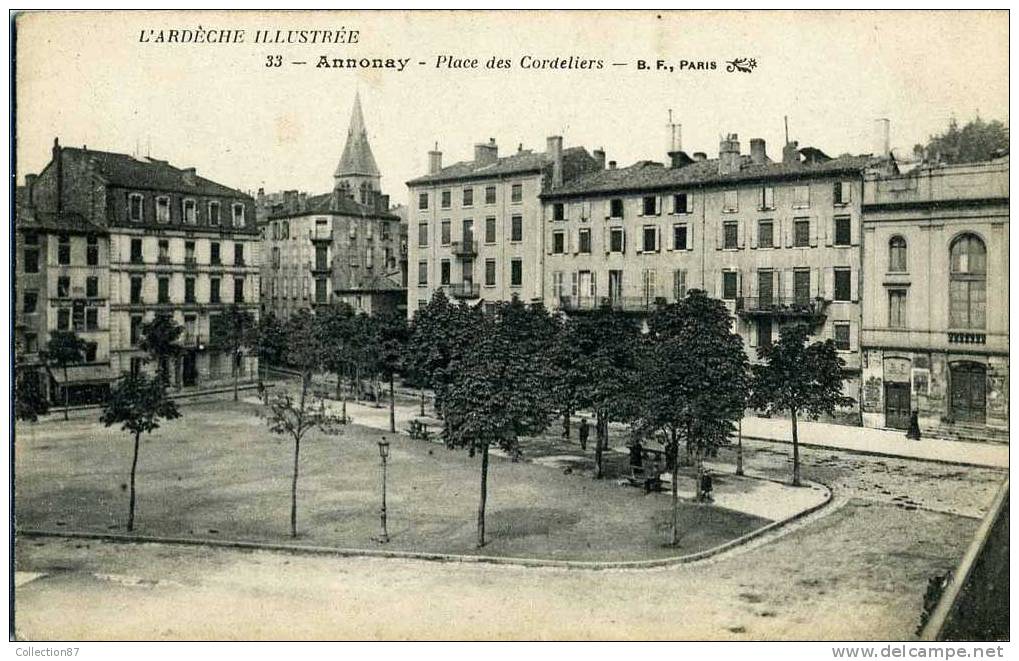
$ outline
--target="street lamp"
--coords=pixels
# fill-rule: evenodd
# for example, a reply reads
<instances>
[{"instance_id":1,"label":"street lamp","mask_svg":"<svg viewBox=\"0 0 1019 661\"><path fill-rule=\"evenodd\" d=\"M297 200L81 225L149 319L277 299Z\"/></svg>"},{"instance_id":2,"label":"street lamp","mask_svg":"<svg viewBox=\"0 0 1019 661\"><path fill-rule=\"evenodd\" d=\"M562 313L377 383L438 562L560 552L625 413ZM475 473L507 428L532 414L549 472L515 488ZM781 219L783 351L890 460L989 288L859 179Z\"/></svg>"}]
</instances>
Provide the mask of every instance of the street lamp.
<instances>
[{"instance_id":1,"label":"street lamp","mask_svg":"<svg viewBox=\"0 0 1019 661\"><path fill-rule=\"evenodd\" d=\"M381 522L382 531L380 536L374 539L380 543L388 543L389 539L387 529L386 487L387 467L387 461L389 454L390 443L383 437L378 443L381 461L382 481Z\"/></svg>"}]
</instances>

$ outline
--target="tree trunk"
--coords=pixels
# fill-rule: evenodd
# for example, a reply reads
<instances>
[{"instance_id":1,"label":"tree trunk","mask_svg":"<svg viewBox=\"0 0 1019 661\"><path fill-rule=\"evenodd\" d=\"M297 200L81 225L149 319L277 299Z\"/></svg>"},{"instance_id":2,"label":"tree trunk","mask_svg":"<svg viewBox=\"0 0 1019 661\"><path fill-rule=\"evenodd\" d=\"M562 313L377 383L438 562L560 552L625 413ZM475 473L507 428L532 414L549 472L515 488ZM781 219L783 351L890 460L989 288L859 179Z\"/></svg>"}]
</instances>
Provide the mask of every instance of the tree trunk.
<instances>
[{"instance_id":1,"label":"tree trunk","mask_svg":"<svg viewBox=\"0 0 1019 661\"><path fill-rule=\"evenodd\" d=\"M568 409L566 409L563 414L563 437L568 440L569 440L571 436L571 411Z\"/></svg>"},{"instance_id":2,"label":"tree trunk","mask_svg":"<svg viewBox=\"0 0 1019 661\"><path fill-rule=\"evenodd\" d=\"M295 437L293 468L291 495L291 514L290 518L291 530L291 537L297 538L297 489L299 465L300 438Z\"/></svg>"},{"instance_id":3,"label":"tree trunk","mask_svg":"<svg viewBox=\"0 0 1019 661\"><path fill-rule=\"evenodd\" d=\"M672 469L672 487L671 491L672 507L670 546L674 547L678 545L678 456L678 444L675 431L674 429L672 432L671 456L673 468Z\"/></svg>"},{"instance_id":4,"label":"tree trunk","mask_svg":"<svg viewBox=\"0 0 1019 661\"><path fill-rule=\"evenodd\" d=\"M703 489L703 479L704 475L703 462L703 453L699 450L695 451L696 475L696 502L704 502L705 498L705 493Z\"/></svg>"},{"instance_id":5,"label":"tree trunk","mask_svg":"<svg viewBox=\"0 0 1019 661\"><path fill-rule=\"evenodd\" d=\"M595 479L601 479L603 476L603 437L607 431L607 425L604 420L601 412L598 412L596 420L596 435L595 458L596 468Z\"/></svg>"},{"instance_id":6,"label":"tree trunk","mask_svg":"<svg viewBox=\"0 0 1019 661\"><path fill-rule=\"evenodd\" d=\"M420 388L420 414L422 417L425 416L425 390L423 384Z\"/></svg>"},{"instance_id":7,"label":"tree trunk","mask_svg":"<svg viewBox=\"0 0 1019 661\"><path fill-rule=\"evenodd\" d=\"M136 496L135 486L136 482L136 471L139 453L140 437L140 431L135 433L133 458L132 462L130 478L129 503L129 514L127 526L127 531L132 533L134 525L134 519Z\"/></svg>"},{"instance_id":8,"label":"tree trunk","mask_svg":"<svg viewBox=\"0 0 1019 661\"><path fill-rule=\"evenodd\" d=\"M742 435L742 417L738 422L738 437L737 454L736 475L740 476L744 475Z\"/></svg>"},{"instance_id":9,"label":"tree trunk","mask_svg":"<svg viewBox=\"0 0 1019 661\"><path fill-rule=\"evenodd\" d=\"M238 400L238 388L239 368L238 364L240 355L235 353L233 356L233 399L236 403Z\"/></svg>"},{"instance_id":10,"label":"tree trunk","mask_svg":"<svg viewBox=\"0 0 1019 661\"><path fill-rule=\"evenodd\" d=\"M389 413L390 425L390 432L396 433L395 414L395 384L394 386L395 377L393 373L390 373L389 378L389 391L390 409Z\"/></svg>"},{"instance_id":11,"label":"tree trunk","mask_svg":"<svg viewBox=\"0 0 1019 661\"><path fill-rule=\"evenodd\" d=\"M69 389L68 372L66 364L63 368L64 378L65 376L64 385L64 417L65 421L69 419Z\"/></svg>"},{"instance_id":12,"label":"tree trunk","mask_svg":"<svg viewBox=\"0 0 1019 661\"><path fill-rule=\"evenodd\" d=\"M480 548L485 545L485 511L487 499L487 477L489 461L489 445L487 441L482 444L482 455L481 476L480 495L477 524L477 547Z\"/></svg>"},{"instance_id":13,"label":"tree trunk","mask_svg":"<svg viewBox=\"0 0 1019 661\"><path fill-rule=\"evenodd\" d=\"M337 369L336 374L336 399L341 401L342 397L342 382L341 371Z\"/></svg>"},{"instance_id":14,"label":"tree trunk","mask_svg":"<svg viewBox=\"0 0 1019 661\"><path fill-rule=\"evenodd\" d=\"M798 437L797 410L791 409L792 434L793 454L793 486L801 486L800 475L800 465L799 454Z\"/></svg>"}]
</instances>

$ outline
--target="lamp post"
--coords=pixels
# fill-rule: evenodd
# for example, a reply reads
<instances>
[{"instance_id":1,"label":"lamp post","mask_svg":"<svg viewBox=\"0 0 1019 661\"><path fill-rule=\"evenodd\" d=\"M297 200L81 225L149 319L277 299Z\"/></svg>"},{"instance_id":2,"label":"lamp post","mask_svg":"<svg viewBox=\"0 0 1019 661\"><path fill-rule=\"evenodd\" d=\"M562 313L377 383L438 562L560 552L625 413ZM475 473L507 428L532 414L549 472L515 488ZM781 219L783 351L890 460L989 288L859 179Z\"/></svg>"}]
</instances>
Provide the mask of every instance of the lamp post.
<instances>
[{"instance_id":1,"label":"lamp post","mask_svg":"<svg viewBox=\"0 0 1019 661\"><path fill-rule=\"evenodd\" d=\"M388 543L389 539L387 529L386 487L387 467L387 461L389 453L389 443L384 436L378 443L381 461L382 481L381 522L381 535L374 540L380 543Z\"/></svg>"}]
</instances>

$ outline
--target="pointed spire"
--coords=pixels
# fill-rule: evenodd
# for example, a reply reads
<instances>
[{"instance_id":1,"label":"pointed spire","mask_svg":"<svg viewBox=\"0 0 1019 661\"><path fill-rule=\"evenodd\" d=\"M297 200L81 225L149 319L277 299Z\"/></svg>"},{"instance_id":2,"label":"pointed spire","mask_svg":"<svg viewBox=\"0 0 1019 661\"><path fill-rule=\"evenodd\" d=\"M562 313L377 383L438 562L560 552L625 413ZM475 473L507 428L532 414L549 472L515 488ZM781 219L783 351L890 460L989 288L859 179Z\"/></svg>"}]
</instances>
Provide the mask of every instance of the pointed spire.
<instances>
[{"instance_id":1,"label":"pointed spire","mask_svg":"<svg viewBox=\"0 0 1019 661\"><path fill-rule=\"evenodd\" d=\"M355 175L374 177L379 177L380 173L375 160L368 140L359 93L356 92L345 146L334 176L340 178Z\"/></svg>"}]
</instances>

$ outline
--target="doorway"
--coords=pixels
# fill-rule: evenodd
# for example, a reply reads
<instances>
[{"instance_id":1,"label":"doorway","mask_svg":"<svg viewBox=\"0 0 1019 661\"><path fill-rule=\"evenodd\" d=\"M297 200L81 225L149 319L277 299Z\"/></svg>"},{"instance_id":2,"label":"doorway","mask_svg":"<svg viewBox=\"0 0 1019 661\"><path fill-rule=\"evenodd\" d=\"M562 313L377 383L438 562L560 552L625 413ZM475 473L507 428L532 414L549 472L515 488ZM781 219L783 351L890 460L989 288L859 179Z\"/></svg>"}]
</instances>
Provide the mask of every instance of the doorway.
<instances>
[{"instance_id":1,"label":"doorway","mask_svg":"<svg viewBox=\"0 0 1019 661\"><path fill-rule=\"evenodd\" d=\"M900 429L908 429L911 411L910 398L910 383L885 382L885 426Z\"/></svg>"},{"instance_id":2,"label":"doorway","mask_svg":"<svg viewBox=\"0 0 1019 661\"><path fill-rule=\"evenodd\" d=\"M986 369L984 365L978 363L964 362L951 365L950 372L950 405L952 417L957 421L984 423L986 415Z\"/></svg>"},{"instance_id":3,"label":"doorway","mask_svg":"<svg viewBox=\"0 0 1019 661\"><path fill-rule=\"evenodd\" d=\"M196 352L189 351L183 354L182 374L183 386L186 387L195 386L197 383L197 369Z\"/></svg>"}]
</instances>

